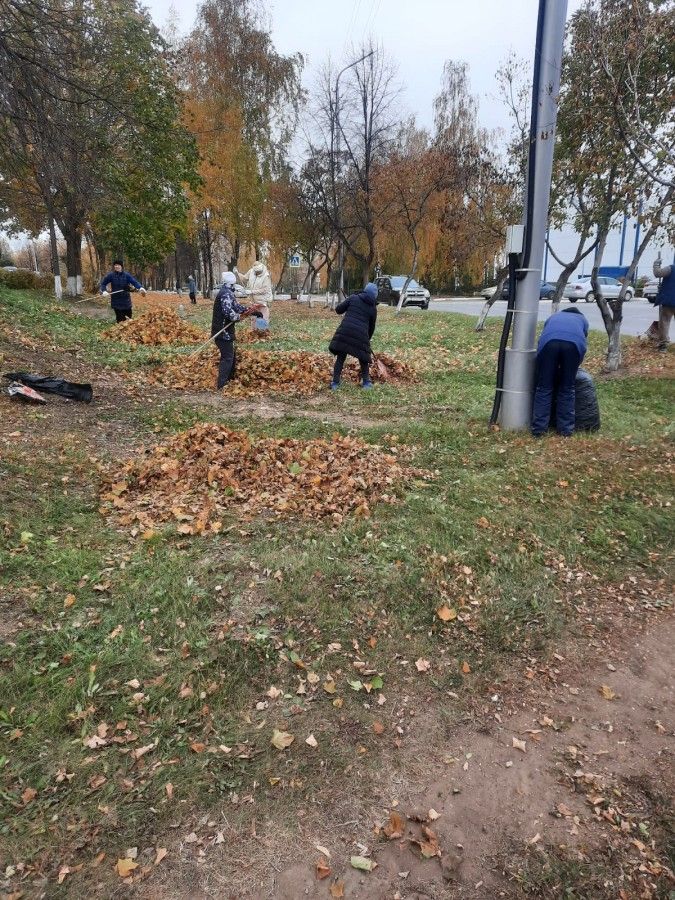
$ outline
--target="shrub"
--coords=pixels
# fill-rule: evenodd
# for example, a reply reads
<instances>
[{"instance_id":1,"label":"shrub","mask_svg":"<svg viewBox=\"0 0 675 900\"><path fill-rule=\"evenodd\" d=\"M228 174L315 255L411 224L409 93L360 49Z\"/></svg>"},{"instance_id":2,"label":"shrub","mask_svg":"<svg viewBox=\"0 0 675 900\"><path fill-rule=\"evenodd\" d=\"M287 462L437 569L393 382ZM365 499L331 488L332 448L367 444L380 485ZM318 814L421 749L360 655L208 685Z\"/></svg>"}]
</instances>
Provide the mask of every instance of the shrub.
<instances>
[{"instance_id":1,"label":"shrub","mask_svg":"<svg viewBox=\"0 0 675 900\"><path fill-rule=\"evenodd\" d=\"M17 289L48 289L53 287L53 276L48 274L38 274L25 270L19 269L15 271L6 271L0 270L0 285L8 288Z\"/></svg>"}]
</instances>

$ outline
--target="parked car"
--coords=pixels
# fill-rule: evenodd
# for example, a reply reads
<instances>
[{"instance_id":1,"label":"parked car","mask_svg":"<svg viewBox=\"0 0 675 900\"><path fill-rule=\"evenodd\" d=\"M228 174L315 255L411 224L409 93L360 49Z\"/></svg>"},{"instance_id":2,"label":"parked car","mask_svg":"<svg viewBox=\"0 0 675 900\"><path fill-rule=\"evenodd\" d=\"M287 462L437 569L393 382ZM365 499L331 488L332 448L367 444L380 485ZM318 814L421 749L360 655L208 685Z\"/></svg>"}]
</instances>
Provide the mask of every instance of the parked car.
<instances>
[{"instance_id":1,"label":"parked car","mask_svg":"<svg viewBox=\"0 0 675 900\"><path fill-rule=\"evenodd\" d=\"M591 282L591 276L582 276L566 284L563 293L563 297L573 303L583 298L587 303L595 302L595 297ZM618 297L623 284L617 279L607 276L599 276L598 281L601 291L602 297L606 299L614 299ZM630 301L634 295L634 288L630 285L625 292L625 300Z\"/></svg>"},{"instance_id":2,"label":"parked car","mask_svg":"<svg viewBox=\"0 0 675 900\"><path fill-rule=\"evenodd\" d=\"M2 270L8 272L12 272L19 271L17 267L12 265L2 266Z\"/></svg>"},{"instance_id":3,"label":"parked car","mask_svg":"<svg viewBox=\"0 0 675 900\"><path fill-rule=\"evenodd\" d=\"M649 300L653 300L657 296L660 284L659 279L651 279L646 282L643 288L643 296Z\"/></svg>"},{"instance_id":4,"label":"parked car","mask_svg":"<svg viewBox=\"0 0 675 900\"><path fill-rule=\"evenodd\" d=\"M405 285L407 276L380 276L375 280L378 287L378 302L385 303L393 306L398 305L401 292ZM423 309L428 309L430 298L430 292L415 280L411 279L408 285L403 306L419 306Z\"/></svg>"},{"instance_id":5,"label":"parked car","mask_svg":"<svg viewBox=\"0 0 675 900\"><path fill-rule=\"evenodd\" d=\"M541 281L539 300L550 300L553 298L555 291L555 286L546 281ZM496 284L485 288L480 292L480 296L487 300L492 298L496 289ZM499 299L504 301L508 300L508 282L505 282L502 288L501 295Z\"/></svg>"}]
</instances>

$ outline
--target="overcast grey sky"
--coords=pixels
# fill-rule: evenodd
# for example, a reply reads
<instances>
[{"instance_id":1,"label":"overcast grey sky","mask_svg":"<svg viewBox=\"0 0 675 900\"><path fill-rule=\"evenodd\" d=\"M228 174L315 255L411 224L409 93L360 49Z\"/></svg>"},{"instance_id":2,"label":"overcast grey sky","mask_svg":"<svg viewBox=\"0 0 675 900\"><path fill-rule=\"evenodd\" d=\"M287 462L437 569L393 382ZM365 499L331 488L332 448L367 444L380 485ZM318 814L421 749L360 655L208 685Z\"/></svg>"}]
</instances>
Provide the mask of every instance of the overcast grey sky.
<instances>
[{"instance_id":1,"label":"overcast grey sky","mask_svg":"<svg viewBox=\"0 0 675 900\"><path fill-rule=\"evenodd\" d=\"M439 88L443 64L449 59L468 62L470 68L472 88L479 98L482 124L489 128L507 125L506 113L495 97L494 75L499 64L511 49L528 61L532 59L538 6L537 0L340 0L268 0L264 4L270 13L273 37L278 51L287 54L300 51L307 60L304 78L305 87L311 88L317 71L330 56L337 61L348 53L350 47L371 36L380 43L397 63L400 81L404 89L402 100L409 112L414 112L421 123L431 124L433 99ZM188 31L196 15L198 0L145 0L150 11L160 28L165 22L171 5L176 9L182 32ZM568 0L569 14L581 5L582 0Z\"/></svg>"}]
</instances>

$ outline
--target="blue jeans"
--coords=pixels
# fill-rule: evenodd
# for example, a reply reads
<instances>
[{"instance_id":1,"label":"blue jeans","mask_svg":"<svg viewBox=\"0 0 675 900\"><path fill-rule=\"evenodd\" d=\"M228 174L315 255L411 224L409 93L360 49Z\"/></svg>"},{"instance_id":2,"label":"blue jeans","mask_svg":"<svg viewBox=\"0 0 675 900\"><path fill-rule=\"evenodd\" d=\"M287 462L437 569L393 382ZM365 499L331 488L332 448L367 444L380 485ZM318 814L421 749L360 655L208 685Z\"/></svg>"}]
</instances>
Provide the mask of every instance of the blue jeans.
<instances>
[{"instance_id":1,"label":"blue jeans","mask_svg":"<svg viewBox=\"0 0 675 900\"><path fill-rule=\"evenodd\" d=\"M573 342L561 340L552 340L544 346L537 356L537 365L533 411L531 430L534 435L544 435L548 430L554 393L557 387L556 414L558 432L563 435L572 435L575 427L575 380L581 361L580 353Z\"/></svg>"}]
</instances>

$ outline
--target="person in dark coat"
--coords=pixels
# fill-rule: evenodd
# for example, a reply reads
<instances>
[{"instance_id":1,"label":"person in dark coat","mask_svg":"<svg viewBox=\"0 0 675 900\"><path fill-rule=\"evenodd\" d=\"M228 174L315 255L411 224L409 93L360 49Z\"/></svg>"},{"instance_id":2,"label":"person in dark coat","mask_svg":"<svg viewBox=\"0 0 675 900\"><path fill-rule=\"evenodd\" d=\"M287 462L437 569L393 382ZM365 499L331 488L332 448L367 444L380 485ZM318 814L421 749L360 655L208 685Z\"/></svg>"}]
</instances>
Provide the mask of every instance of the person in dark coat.
<instances>
[{"instance_id":1,"label":"person in dark coat","mask_svg":"<svg viewBox=\"0 0 675 900\"><path fill-rule=\"evenodd\" d=\"M548 430L554 393L557 389L556 413L557 429L562 436L571 436L575 428L575 383L576 375L587 349L588 321L578 309L572 308L554 314L546 321L537 346L535 387L531 432L535 436L542 436Z\"/></svg>"},{"instance_id":2,"label":"person in dark coat","mask_svg":"<svg viewBox=\"0 0 675 900\"><path fill-rule=\"evenodd\" d=\"M329 345L330 352L336 356L331 389L336 390L339 386L342 371L347 355L355 357L359 362L361 367L362 387L366 389L373 388L369 375L369 367L372 353L370 343L376 327L378 286L369 282L361 292L350 296L336 306L335 312L344 316Z\"/></svg>"},{"instance_id":3,"label":"person in dark coat","mask_svg":"<svg viewBox=\"0 0 675 900\"><path fill-rule=\"evenodd\" d=\"M659 307L658 340L658 349L666 352L669 342L669 333L671 321L675 315L675 264L663 266L660 252L653 266L653 272L655 277L662 279L658 292L656 302Z\"/></svg>"},{"instance_id":4,"label":"person in dark coat","mask_svg":"<svg viewBox=\"0 0 675 900\"><path fill-rule=\"evenodd\" d=\"M197 301L196 296L196 283L194 277L191 275L189 275L188 280L188 291L191 304L196 304Z\"/></svg>"},{"instance_id":5,"label":"person in dark coat","mask_svg":"<svg viewBox=\"0 0 675 900\"><path fill-rule=\"evenodd\" d=\"M211 336L219 335L214 339L221 356L218 370L217 389L221 390L233 376L236 368L235 331L235 323L245 316L255 315L263 316L257 305L247 307L239 304L235 298L234 289L236 278L233 272L225 272L223 276L223 284L215 299L213 307L211 330Z\"/></svg>"},{"instance_id":6,"label":"person in dark coat","mask_svg":"<svg viewBox=\"0 0 675 900\"><path fill-rule=\"evenodd\" d=\"M115 314L117 323L132 318L132 303L129 289L130 285L145 295L145 290L139 281L123 269L123 262L118 259L113 262L113 270L104 276L100 284L101 295L107 296L107 286L111 285L111 306Z\"/></svg>"}]
</instances>

